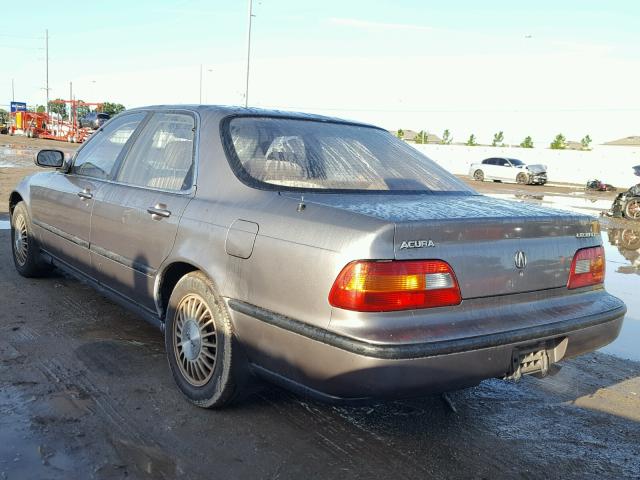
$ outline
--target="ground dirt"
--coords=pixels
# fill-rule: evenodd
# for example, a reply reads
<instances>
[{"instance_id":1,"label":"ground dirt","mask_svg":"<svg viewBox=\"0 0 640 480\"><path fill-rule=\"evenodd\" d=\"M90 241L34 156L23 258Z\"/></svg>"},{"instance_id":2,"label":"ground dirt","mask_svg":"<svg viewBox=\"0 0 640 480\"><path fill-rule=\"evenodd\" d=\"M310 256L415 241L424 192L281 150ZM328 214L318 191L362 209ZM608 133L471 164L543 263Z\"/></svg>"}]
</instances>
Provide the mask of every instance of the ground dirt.
<instances>
[{"instance_id":1,"label":"ground dirt","mask_svg":"<svg viewBox=\"0 0 640 480\"><path fill-rule=\"evenodd\" d=\"M449 394L457 413L439 396L354 407L327 406L259 382L245 401L224 411L203 410L188 404L175 387L165 358L162 334L139 318L101 296L87 285L56 272L44 279L24 279L13 268L8 230L0 230L0 479L114 479L125 478L158 479L268 479L479 478L640 478L640 364L597 352L564 362L559 374L543 379L528 377L517 383L489 380L476 387ZM0 196L5 213L8 190L23 172L0 168Z\"/></svg>"}]
</instances>

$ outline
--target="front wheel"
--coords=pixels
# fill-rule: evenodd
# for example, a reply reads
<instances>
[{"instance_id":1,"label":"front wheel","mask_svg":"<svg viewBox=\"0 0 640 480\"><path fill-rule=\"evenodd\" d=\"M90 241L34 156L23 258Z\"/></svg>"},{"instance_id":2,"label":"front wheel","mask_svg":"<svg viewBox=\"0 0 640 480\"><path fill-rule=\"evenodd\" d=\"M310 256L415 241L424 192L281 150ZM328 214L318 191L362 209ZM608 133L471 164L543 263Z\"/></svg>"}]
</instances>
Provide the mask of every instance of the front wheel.
<instances>
[{"instance_id":1,"label":"front wheel","mask_svg":"<svg viewBox=\"0 0 640 480\"><path fill-rule=\"evenodd\" d=\"M484 177L484 172L481 170L479 169L474 172L473 177L476 181L480 181L480 182L484 181L485 175Z\"/></svg>"},{"instance_id":2,"label":"front wheel","mask_svg":"<svg viewBox=\"0 0 640 480\"><path fill-rule=\"evenodd\" d=\"M627 202L624 208L624 213L625 217L634 220L640 220L640 198L635 198L628 201Z\"/></svg>"},{"instance_id":3,"label":"front wheel","mask_svg":"<svg viewBox=\"0 0 640 480\"><path fill-rule=\"evenodd\" d=\"M19 202L14 209L11 218L11 228L12 250L15 267L20 274L25 277L38 277L44 275L51 269L50 265L44 262L41 256L39 246L34 236L32 226L28 212L24 202Z\"/></svg>"},{"instance_id":4,"label":"front wheel","mask_svg":"<svg viewBox=\"0 0 640 480\"><path fill-rule=\"evenodd\" d=\"M217 292L213 283L201 272L193 272L186 275L179 280L170 297L165 326L165 346L170 367L175 381L181 391L195 405L205 408L219 408L230 404L239 397L245 379L247 368L246 360L234 335L232 324L223 300Z\"/></svg>"},{"instance_id":5,"label":"front wheel","mask_svg":"<svg viewBox=\"0 0 640 480\"><path fill-rule=\"evenodd\" d=\"M516 178L517 183L521 185L523 185L527 184L529 179L527 174L523 173L519 173Z\"/></svg>"}]
</instances>

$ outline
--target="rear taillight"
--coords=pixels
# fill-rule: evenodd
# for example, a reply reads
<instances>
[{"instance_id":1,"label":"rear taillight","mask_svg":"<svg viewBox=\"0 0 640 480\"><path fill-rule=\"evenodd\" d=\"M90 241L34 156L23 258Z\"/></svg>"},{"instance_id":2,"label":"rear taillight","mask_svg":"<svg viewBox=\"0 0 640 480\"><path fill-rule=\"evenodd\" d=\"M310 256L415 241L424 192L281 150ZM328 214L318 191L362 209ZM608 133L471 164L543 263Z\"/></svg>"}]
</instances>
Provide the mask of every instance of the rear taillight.
<instances>
[{"instance_id":1,"label":"rear taillight","mask_svg":"<svg viewBox=\"0 0 640 480\"><path fill-rule=\"evenodd\" d=\"M461 293L454 272L447 263L439 260L422 260L420 261L355 261L348 264L337 277L329 295L329 302L332 306L349 310L373 312L379 312L426 308L456 305L461 302Z\"/></svg>"},{"instance_id":2,"label":"rear taillight","mask_svg":"<svg viewBox=\"0 0 640 480\"><path fill-rule=\"evenodd\" d=\"M572 289L604 283L605 271L605 257L604 250L602 246L579 249L574 256L571 267L569 279L567 285L568 289Z\"/></svg>"}]
</instances>

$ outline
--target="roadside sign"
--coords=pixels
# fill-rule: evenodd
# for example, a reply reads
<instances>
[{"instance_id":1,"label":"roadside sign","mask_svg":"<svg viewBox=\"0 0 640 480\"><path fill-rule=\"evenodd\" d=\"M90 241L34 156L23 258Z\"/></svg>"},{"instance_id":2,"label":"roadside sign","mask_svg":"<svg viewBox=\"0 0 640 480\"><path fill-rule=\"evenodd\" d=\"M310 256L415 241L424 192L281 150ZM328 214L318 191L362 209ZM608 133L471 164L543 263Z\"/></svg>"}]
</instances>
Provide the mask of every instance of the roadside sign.
<instances>
[{"instance_id":1,"label":"roadside sign","mask_svg":"<svg viewBox=\"0 0 640 480\"><path fill-rule=\"evenodd\" d=\"M10 105L10 112L26 111L27 109L27 104L24 102L11 102Z\"/></svg>"}]
</instances>

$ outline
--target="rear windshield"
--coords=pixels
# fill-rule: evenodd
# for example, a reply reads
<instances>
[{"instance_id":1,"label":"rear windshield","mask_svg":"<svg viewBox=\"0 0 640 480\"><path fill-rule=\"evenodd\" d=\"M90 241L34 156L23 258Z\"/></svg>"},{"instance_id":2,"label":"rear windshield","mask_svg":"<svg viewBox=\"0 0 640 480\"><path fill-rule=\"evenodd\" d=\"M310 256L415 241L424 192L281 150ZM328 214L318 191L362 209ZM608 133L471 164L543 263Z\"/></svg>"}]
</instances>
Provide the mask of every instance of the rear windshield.
<instances>
[{"instance_id":1,"label":"rear windshield","mask_svg":"<svg viewBox=\"0 0 640 480\"><path fill-rule=\"evenodd\" d=\"M316 191L332 192L343 191L378 192L476 193L462 182L412 147L385 131L377 128L343 123L271 117L234 117L223 124L223 136L226 149L235 172L242 181L254 187L279 190Z\"/></svg>"},{"instance_id":2,"label":"rear windshield","mask_svg":"<svg viewBox=\"0 0 640 480\"><path fill-rule=\"evenodd\" d=\"M97 116L97 118L108 119L110 118L110 115L105 113L98 113Z\"/></svg>"}]
</instances>

